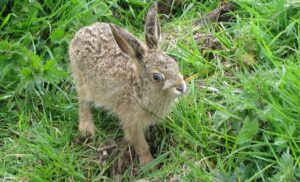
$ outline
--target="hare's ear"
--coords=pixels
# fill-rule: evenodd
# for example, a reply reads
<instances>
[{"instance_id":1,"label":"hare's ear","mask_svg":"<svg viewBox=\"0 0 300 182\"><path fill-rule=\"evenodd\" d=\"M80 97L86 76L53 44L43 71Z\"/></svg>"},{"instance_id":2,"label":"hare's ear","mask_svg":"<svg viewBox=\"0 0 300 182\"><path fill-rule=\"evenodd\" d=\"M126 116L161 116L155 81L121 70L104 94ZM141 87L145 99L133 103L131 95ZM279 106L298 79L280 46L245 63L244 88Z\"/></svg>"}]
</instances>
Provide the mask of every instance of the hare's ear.
<instances>
[{"instance_id":1,"label":"hare's ear","mask_svg":"<svg viewBox=\"0 0 300 182\"><path fill-rule=\"evenodd\" d=\"M117 44L122 51L127 55L133 58L140 60L144 57L145 53L145 50L143 46L133 35L117 26L113 24L109 24L110 27L113 35Z\"/></svg>"},{"instance_id":2,"label":"hare's ear","mask_svg":"<svg viewBox=\"0 0 300 182\"><path fill-rule=\"evenodd\" d=\"M146 45L151 49L157 49L159 45L161 31L160 33L160 26L157 13L158 7L157 8L157 3L154 3L149 10L147 16L145 26L145 33Z\"/></svg>"}]
</instances>

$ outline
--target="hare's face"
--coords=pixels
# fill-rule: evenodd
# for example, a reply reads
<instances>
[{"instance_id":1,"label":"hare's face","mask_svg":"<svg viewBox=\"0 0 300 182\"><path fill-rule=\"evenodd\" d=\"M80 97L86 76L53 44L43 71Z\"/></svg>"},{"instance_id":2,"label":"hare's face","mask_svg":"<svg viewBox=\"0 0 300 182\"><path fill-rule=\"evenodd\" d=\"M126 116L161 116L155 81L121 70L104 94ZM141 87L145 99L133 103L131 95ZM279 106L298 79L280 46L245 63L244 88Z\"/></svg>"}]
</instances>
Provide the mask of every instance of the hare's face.
<instances>
[{"instance_id":1,"label":"hare's face","mask_svg":"<svg viewBox=\"0 0 300 182\"><path fill-rule=\"evenodd\" d=\"M167 94L168 96L175 97L179 96L186 92L186 84L179 70L177 63L174 59L169 56L158 50L154 50L156 51L151 51L147 54L145 62L146 62L145 67L147 74L148 79L152 86L153 91L162 93L163 94Z\"/></svg>"},{"instance_id":2,"label":"hare's face","mask_svg":"<svg viewBox=\"0 0 300 182\"><path fill-rule=\"evenodd\" d=\"M147 15L145 26L145 35L146 45L144 45L137 39L131 34L122 29L115 25L111 24L110 25L112 33L118 46L123 52L125 54L129 56L135 65L137 69L137 77L142 78L143 82L144 89L156 96L164 96L174 97L179 96L186 92L186 85L181 74L180 74L178 66L175 60L161 51L159 48L160 34L160 27L157 15L157 6L152 6L149 11Z\"/></svg>"}]
</instances>

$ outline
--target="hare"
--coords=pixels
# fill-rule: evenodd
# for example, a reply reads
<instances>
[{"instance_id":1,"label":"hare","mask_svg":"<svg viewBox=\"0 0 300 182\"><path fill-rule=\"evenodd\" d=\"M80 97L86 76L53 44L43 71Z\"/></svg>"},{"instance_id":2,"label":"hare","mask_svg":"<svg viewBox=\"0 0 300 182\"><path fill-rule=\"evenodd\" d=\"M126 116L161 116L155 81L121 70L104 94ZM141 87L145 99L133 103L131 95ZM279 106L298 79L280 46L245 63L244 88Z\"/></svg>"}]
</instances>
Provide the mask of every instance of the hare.
<instances>
[{"instance_id":1,"label":"hare","mask_svg":"<svg viewBox=\"0 0 300 182\"><path fill-rule=\"evenodd\" d=\"M79 130L84 135L86 134L95 135L95 126L92 120L92 116L90 108L91 104L101 107L114 113L119 119L125 134L125 139L133 146L139 157L140 164L144 165L152 161L153 159L144 135L144 130L150 125L157 121L168 113L175 98L186 92L186 84L180 72L176 61L167 55L159 49L160 29L157 13L157 4L153 4L148 12L145 25L145 45L128 32L113 24L107 23L96 23L90 26L84 27L77 32L70 45L69 53L72 70L75 78L79 104Z\"/></svg>"}]
</instances>

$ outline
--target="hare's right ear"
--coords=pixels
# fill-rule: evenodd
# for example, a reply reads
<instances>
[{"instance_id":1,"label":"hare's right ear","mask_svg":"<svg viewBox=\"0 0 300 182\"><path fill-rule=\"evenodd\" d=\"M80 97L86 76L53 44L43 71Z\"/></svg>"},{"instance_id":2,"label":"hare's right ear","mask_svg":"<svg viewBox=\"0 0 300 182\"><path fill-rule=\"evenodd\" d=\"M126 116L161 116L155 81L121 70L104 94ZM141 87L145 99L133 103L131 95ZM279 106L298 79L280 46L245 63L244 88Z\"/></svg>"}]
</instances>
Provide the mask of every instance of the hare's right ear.
<instances>
[{"instance_id":1,"label":"hare's right ear","mask_svg":"<svg viewBox=\"0 0 300 182\"><path fill-rule=\"evenodd\" d=\"M110 27L113 35L117 44L122 51L127 55L138 60L141 60L144 56L146 51L145 50L143 46L133 35L117 26L113 24L109 24Z\"/></svg>"},{"instance_id":2,"label":"hare's right ear","mask_svg":"<svg viewBox=\"0 0 300 182\"><path fill-rule=\"evenodd\" d=\"M148 12L144 29L145 29L145 34L146 44L148 48L152 49L156 49L159 47L160 35L161 33L160 26L157 13L158 9L158 7L157 3L154 3L150 8Z\"/></svg>"}]
</instances>

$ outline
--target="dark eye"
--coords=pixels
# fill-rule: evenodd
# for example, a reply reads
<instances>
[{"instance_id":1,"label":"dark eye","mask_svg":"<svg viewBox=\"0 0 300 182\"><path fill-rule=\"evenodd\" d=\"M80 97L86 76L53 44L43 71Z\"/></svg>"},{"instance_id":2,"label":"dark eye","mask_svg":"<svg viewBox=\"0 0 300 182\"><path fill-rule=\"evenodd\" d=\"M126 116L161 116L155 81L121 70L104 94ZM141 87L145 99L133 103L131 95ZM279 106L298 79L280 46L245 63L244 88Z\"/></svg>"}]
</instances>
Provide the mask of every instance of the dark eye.
<instances>
[{"instance_id":1,"label":"dark eye","mask_svg":"<svg viewBox=\"0 0 300 182\"><path fill-rule=\"evenodd\" d=\"M159 82L163 81L163 76L161 74L157 73L153 73L153 78L155 81L159 81Z\"/></svg>"}]
</instances>

